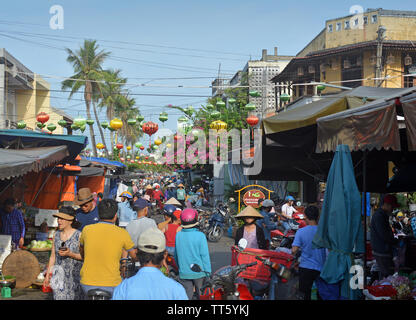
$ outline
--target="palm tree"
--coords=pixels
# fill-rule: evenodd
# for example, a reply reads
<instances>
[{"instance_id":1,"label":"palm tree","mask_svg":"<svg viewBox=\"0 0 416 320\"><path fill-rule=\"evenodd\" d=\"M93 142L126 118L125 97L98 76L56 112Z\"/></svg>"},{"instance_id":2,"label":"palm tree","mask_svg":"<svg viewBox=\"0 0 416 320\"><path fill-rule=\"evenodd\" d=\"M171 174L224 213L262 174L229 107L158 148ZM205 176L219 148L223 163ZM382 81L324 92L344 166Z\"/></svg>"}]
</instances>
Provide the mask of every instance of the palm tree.
<instances>
[{"instance_id":1,"label":"palm tree","mask_svg":"<svg viewBox=\"0 0 416 320\"><path fill-rule=\"evenodd\" d=\"M115 70L111 69L103 71L104 84L101 88L101 92L102 96L100 103L98 106L101 109L106 107L106 115L109 120L113 119L115 115L116 104L120 104L122 88L127 81L127 79L120 76L121 70L117 69ZM111 130L110 132L111 148L113 151L114 147L113 132Z\"/></svg>"},{"instance_id":2,"label":"palm tree","mask_svg":"<svg viewBox=\"0 0 416 320\"><path fill-rule=\"evenodd\" d=\"M71 89L69 99L82 88L84 88L84 98L86 106L86 110L88 118L91 119L91 103L93 98L93 94L101 91L100 89L101 83L96 81L102 81L103 77L102 72L103 72L102 65L107 57L111 54L109 52L102 50L98 51L99 47L94 40L84 40L84 45L74 52L70 48L65 48L68 54L67 61L72 64L75 74L62 82L62 89ZM97 154L96 144L93 125L89 125L93 154L96 158ZM104 139L103 142L105 144Z\"/></svg>"}]
</instances>

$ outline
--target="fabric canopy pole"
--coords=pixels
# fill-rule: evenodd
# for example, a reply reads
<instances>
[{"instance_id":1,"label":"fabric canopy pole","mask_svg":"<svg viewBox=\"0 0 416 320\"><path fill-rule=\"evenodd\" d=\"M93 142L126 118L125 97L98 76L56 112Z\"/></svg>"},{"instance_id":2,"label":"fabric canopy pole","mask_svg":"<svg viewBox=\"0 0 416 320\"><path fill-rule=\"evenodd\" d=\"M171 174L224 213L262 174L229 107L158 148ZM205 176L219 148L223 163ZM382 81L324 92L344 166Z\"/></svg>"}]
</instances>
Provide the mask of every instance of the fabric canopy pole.
<instances>
[{"instance_id":1,"label":"fabric canopy pole","mask_svg":"<svg viewBox=\"0 0 416 320\"><path fill-rule=\"evenodd\" d=\"M363 280L364 288L367 284L367 253L367 196L366 177L367 157L367 153L366 149L363 153L363 178L362 189L364 200L363 212L364 222L364 270L363 274L364 278Z\"/></svg>"}]
</instances>

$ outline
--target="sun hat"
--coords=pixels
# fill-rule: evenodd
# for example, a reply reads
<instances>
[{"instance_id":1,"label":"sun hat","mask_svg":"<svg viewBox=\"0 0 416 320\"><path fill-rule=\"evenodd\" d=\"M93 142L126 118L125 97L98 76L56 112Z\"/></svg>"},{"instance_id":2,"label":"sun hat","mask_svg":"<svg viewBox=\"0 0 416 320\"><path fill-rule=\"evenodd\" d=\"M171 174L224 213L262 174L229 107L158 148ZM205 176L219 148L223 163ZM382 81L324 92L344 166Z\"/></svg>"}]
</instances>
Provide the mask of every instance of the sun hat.
<instances>
[{"instance_id":1,"label":"sun hat","mask_svg":"<svg viewBox=\"0 0 416 320\"><path fill-rule=\"evenodd\" d=\"M177 186L179 187L183 187L185 186L181 183Z\"/></svg>"},{"instance_id":2,"label":"sun hat","mask_svg":"<svg viewBox=\"0 0 416 320\"><path fill-rule=\"evenodd\" d=\"M78 190L78 193L75 199L74 204L80 206L88 202L93 200L94 198L89 188L82 188Z\"/></svg>"},{"instance_id":3,"label":"sun hat","mask_svg":"<svg viewBox=\"0 0 416 320\"><path fill-rule=\"evenodd\" d=\"M73 214L75 214L75 209L74 211L71 207L68 211L66 207L61 207L60 209L59 207L59 212L54 214L53 213L53 217L60 218L68 221L72 221L75 219L75 215L73 215L69 213L70 210ZM68 212L66 212L67 210Z\"/></svg>"},{"instance_id":4,"label":"sun hat","mask_svg":"<svg viewBox=\"0 0 416 320\"><path fill-rule=\"evenodd\" d=\"M121 197L125 197L129 199L132 199L133 197L132 195L129 191L125 191L121 193L120 196Z\"/></svg>"},{"instance_id":5,"label":"sun hat","mask_svg":"<svg viewBox=\"0 0 416 320\"><path fill-rule=\"evenodd\" d=\"M182 206L182 205L176 198L172 197L167 201L166 200L165 204L171 204L175 206Z\"/></svg>"},{"instance_id":6,"label":"sun hat","mask_svg":"<svg viewBox=\"0 0 416 320\"><path fill-rule=\"evenodd\" d=\"M144 252L151 253L159 253L165 251L166 247L166 240L165 235L158 229L153 227L146 230L139 236L138 241L138 249Z\"/></svg>"},{"instance_id":7,"label":"sun hat","mask_svg":"<svg viewBox=\"0 0 416 320\"><path fill-rule=\"evenodd\" d=\"M245 209L235 216L237 218L242 218L246 217L257 218L261 219L264 218L258 211L251 206L247 206Z\"/></svg>"}]
</instances>

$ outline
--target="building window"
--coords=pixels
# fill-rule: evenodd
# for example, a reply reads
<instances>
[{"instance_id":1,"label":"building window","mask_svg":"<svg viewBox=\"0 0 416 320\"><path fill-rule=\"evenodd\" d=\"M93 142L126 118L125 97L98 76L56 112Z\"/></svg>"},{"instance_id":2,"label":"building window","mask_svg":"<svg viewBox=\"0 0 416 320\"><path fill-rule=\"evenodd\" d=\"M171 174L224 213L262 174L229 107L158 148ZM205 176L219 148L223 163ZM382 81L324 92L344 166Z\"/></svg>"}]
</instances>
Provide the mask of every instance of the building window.
<instances>
[{"instance_id":1,"label":"building window","mask_svg":"<svg viewBox=\"0 0 416 320\"><path fill-rule=\"evenodd\" d=\"M358 26L359 22L359 20L357 17L354 21L354 26Z\"/></svg>"},{"instance_id":2,"label":"building window","mask_svg":"<svg viewBox=\"0 0 416 320\"><path fill-rule=\"evenodd\" d=\"M345 30L350 29L350 22L348 21L343 22L346 23L344 25L344 29L347 29Z\"/></svg>"},{"instance_id":3,"label":"building window","mask_svg":"<svg viewBox=\"0 0 416 320\"><path fill-rule=\"evenodd\" d=\"M353 56L350 55L342 57L341 62L341 76L342 86L350 87L353 88L358 87L362 85L362 81L349 81L351 80L362 79L363 68L360 65L359 60L362 59L360 56Z\"/></svg>"},{"instance_id":4,"label":"building window","mask_svg":"<svg viewBox=\"0 0 416 320\"><path fill-rule=\"evenodd\" d=\"M333 32L333 26L334 25L330 24L328 26L328 31L329 33Z\"/></svg>"},{"instance_id":5,"label":"building window","mask_svg":"<svg viewBox=\"0 0 416 320\"><path fill-rule=\"evenodd\" d=\"M339 22L337 23L336 24L336 31L340 31L341 29L341 23Z\"/></svg>"},{"instance_id":6,"label":"building window","mask_svg":"<svg viewBox=\"0 0 416 320\"><path fill-rule=\"evenodd\" d=\"M378 15L372 15L371 20L372 23L377 23L377 19L378 21L377 16Z\"/></svg>"},{"instance_id":7,"label":"building window","mask_svg":"<svg viewBox=\"0 0 416 320\"><path fill-rule=\"evenodd\" d=\"M368 16L364 16L363 19L364 26L365 25L369 24L368 23Z\"/></svg>"}]
</instances>

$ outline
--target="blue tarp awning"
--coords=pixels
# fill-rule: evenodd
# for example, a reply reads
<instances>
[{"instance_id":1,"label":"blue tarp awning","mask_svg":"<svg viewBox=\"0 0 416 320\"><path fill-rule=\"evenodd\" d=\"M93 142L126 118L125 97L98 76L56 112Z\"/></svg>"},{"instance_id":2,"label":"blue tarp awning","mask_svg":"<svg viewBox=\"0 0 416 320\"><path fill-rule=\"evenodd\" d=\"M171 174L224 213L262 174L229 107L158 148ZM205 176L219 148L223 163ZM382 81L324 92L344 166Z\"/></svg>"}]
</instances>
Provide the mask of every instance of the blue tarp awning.
<instances>
[{"instance_id":1,"label":"blue tarp awning","mask_svg":"<svg viewBox=\"0 0 416 320\"><path fill-rule=\"evenodd\" d=\"M65 135L51 134L18 129L10 129L6 130L0 130L0 148L11 149L18 149L35 148L67 145L69 156L64 160L68 162L74 160L77 155L87 146L88 139L86 136L72 135Z\"/></svg>"},{"instance_id":2,"label":"blue tarp awning","mask_svg":"<svg viewBox=\"0 0 416 320\"><path fill-rule=\"evenodd\" d=\"M82 156L81 159L100 164L112 166L121 167L126 167L126 165L120 162L116 161L112 161L105 158L93 157L86 157Z\"/></svg>"}]
</instances>

